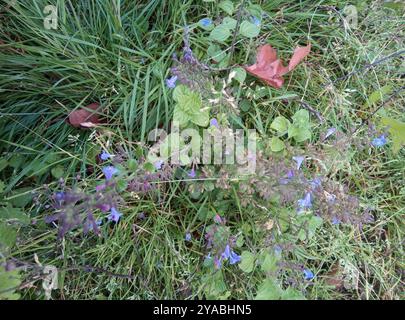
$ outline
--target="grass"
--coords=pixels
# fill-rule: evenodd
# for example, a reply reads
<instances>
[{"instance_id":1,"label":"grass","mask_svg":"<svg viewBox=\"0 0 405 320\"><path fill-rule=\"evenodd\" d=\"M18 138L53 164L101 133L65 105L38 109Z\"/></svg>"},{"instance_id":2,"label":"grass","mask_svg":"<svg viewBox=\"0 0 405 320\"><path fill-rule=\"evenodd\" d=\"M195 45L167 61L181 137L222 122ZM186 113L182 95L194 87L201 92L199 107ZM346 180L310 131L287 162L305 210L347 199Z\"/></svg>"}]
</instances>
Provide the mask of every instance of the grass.
<instances>
[{"instance_id":1,"label":"grass","mask_svg":"<svg viewBox=\"0 0 405 320\"><path fill-rule=\"evenodd\" d=\"M145 142L147 133L156 128L169 128L174 106L170 90L164 85L172 63L171 56L182 49L183 28L206 16L214 18L225 14L215 4L189 0L111 1L94 0L80 1L19 1L12 7L0 0L0 153L9 165L0 175L4 184L3 203L18 199L17 195L42 190L43 183L54 189L58 181L51 175L51 169L60 166L67 184L74 184L77 174L89 184L99 178L100 166L93 157L103 149L112 151L121 148L132 155L138 142ZM244 248L256 253L266 248L266 235L256 229L269 217L264 211L241 208L239 194L227 200L225 208L219 208L213 196L208 192L195 202L179 182L173 182L156 198L125 194L124 219L113 228L103 228L103 237L85 236L76 230L61 241L56 240L56 230L43 223L46 207L29 202L23 208L38 223L20 230L17 243L10 252L10 256L35 264L34 254L42 265L51 264L60 269L60 288L52 293L56 299L189 299L206 297L207 274L201 264L206 253L203 237L193 237L192 245L183 240L187 231L202 235L209 221L204 212L223 212L234 231L245 236ZM362 1L359 5L359 27L353 30L343 27L337 13L331 9L338 1L278 1L251 1L259 3L267 14L259 38L237 41L233 62L243 65L252 62L256 48L261 43L272 43L286 61L297 43L303 44L309 39L314 47L308 60L287 77L283 89L276 90L248 79L253 91L256 85L264 88L265 96L252 100L252 107L241 115L244 127L257 129L264 141L271 136L270 124L277 115L291 117L300 107L300 99L322 114L327 123L320 123L313 117L315 136L333 126L346 133L371 115L376 105L367 105L370 94L386 85L403 86L400 56L328 87L325 84L382 57L403 49L403 28L404 12L384 7L382 1ZM348 187L363 205L372 207L376 221L360 233L354 227L325 224L317 234L289 258L295 263L309 265L316 275L315 280L302 289L308 299L399 299L403 293L403 216L405 208L405 159L403 149L396 155L387 147L383 149L366 148L339 155L331 166L330 176ZM235 266L226 266L223 273L226 290L219 298L253 299L263 276L259 272L245 274ZM69 112L96 101L102 104L101 114L108 121L96 130L77 130L66 123ZM327 282L338 265L356 278L356 285L337 288ZM392 118L404 121L404 96L401 92L385 105L383 112ZM50 2L58 6L58 30L44 30L42 9ZM196 28L191 33L191 47L199 58L206 59L207 34ZM40 281L31 281L31 285L19 291L24 299L42 299L44 295ZM368 135L365 125L355 135ZM283 101L293 93L299 100ZM43 193L38 200L43 204L48 202ZM244 99L244 91L239 90L238 100ZM138 219L141 212L146 213L146 220ZM342 9L347 1L340 1L338 8ZM135 276L130 278L113 274Z\"/></svg>"}]
</instances>

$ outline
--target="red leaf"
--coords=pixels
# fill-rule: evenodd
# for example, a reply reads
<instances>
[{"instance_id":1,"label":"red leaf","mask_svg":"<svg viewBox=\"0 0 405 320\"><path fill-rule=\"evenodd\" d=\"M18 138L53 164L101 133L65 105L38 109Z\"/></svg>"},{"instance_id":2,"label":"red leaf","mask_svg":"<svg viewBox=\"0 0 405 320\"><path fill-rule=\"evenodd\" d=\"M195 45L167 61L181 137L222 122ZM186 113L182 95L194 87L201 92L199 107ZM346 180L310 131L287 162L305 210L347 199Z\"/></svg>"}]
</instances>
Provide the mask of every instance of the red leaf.
<instances>
[{"instance_id":1,"label":"red leaf","mask_svg":"<svg viewBox=\"0 0 405 320\"><path fill-rule=\"evenodd\" d=\"M72 126L77 128L80 127L86 128L93 127L100 123L98 114L94 113L99 109L99 104L97 103L93 103L83 108L74 111L69 114L69 122ZM90 110L94 110L95 112L90 111Z\"/></svg>"},{"instance_id":2,"label":"red leaf","mask_svg":"<svg viewBox=\"0 0 405 320\"><path fill-rule=\"evenodd\" d=\"M293 70L310 52L311 46L311 44L306 45L308 46L302 47L297 47L294 51L293 55L289 63L289 68L288 66L289 71Z\"/></svg>"},{"instance_id":3,"label":"red leaf","mask_svg":"<svg viewBox=\"0 0 405 320\"><path fill-rule=\"evenodd\" d=\"M294 51L294 53L291 59L288 67L284 67L282 61L279 59L277 59L277 51L268 44L263 46L259 47L257 54L257 59L254 65L245 67L246 71L262 80L267 83L267 84L276 88L280 88L283 84L284 81L282 77L283 75L292 70L308 55L310 51L311 45L309 44L305 47L297 47Z\"/></svg>"}]
</instances>

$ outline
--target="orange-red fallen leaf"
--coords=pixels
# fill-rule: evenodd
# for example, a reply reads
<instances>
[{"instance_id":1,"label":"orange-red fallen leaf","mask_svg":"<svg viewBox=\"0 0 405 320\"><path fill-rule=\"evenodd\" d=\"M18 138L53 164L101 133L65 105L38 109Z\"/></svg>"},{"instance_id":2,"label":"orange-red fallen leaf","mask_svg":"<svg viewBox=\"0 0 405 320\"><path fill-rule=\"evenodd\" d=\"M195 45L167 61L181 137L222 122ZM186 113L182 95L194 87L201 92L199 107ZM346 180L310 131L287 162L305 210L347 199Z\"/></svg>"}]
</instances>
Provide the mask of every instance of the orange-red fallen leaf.
<instances>
[{"instance_id":1,"label":"orange-red fallen leaf","mask_svg":"<svg viewBox=\"0 0 405 320\"><path fill-rule=\"evenodd\" d=\"M251 66L245 67L246 71L253 75L257 77L272 87L279 88L283 85L284 81L285 80L281 77L288 72L293 70L309 53L311 48L310 44L304 47L297 47L294 51L293 55L289 63L288 67L283 66L283 62L277 58L277 52L274 48L267 44L259 47L257 54L256 63Z\"/></svg>"},{"instance_id":2,"label":"orange-red fallen leaf","mask_svg":"<svg viewBox=\"0 0 405 320\"><path fill-rule=\"evenodd\" d=\"M69 114L69 123L74 127L79 128L77 127L88 128L93 127L100 123L98 114L96 113L99 107L99 103L93 103L83 108L74 111ZM94 112L93 112L89 110L94 110Z\"/></svg>"}]
</instances>

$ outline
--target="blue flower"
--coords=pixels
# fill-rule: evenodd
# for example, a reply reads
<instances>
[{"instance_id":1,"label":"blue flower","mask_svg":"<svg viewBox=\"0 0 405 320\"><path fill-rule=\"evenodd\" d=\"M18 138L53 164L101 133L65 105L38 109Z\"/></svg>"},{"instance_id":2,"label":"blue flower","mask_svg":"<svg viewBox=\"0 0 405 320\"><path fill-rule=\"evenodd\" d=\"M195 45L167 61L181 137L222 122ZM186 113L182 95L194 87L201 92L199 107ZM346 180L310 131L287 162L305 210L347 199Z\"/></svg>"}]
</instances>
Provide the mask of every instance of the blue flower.
<instances>
[{"instance_id":1,"label":"blue flower","mask_svg":"<svg viewBox=\"0 0 405 320\"><path fill-rule=\"evenodd\" d=\"M210 120L210 126L212 126L218 128L218 123L217 119L214 118Z\"/></svg>"},{"instance_id":2,"label":"blue flower","mask_svg":"<svg viewBox=\"0 0 405 320\"><path fill-rule=\"evenodd\" d=\"M311 181L310 182L311 188L314 189L315 189L321 186L322 181L321 178L317 177L315 178Z\"/></svg>"},{"instance_id":3,"label":"blue flower","mask_svg":"<svg viewBox=\"0 0 405 320\"><path fill-rule=\"evenodd\" d=\"M65 197L65 193L63 192L57 192L55 195L55 199L59 201L63 201Z\"/></svg>"},{"instance_id":4,"label":"blue flower","mask_svg":"<svg viewBox=\"0 0 405 320\"><path fill-rule=\"evenodd\" d=\"M175 88L176 84L176 82L178 78L177 76L173 76L170 78L166 79L166 83L167 87L171 89Z\"/></svg>"},{"instance_id":5,"label":"blue flower","mask_svg":"<svg viewBox=\"0 0 405 320\"><path fill-rule=\"evenodd\" d=\"M209 18L204 18L200 20L201 25L204 27L208 27L213 23L211 19Z\"/></svg>"},{"instance_id":6,"label":"blue flower","mask_svg":"<svg viewBox=\"0 0 405 320\"><path fill-rule=\"evenodd\" d=\"M192 236L191 235L190 233L186 233L185 237L185 241L187 241L187 242L191 241Z\"/></svg>"},{"instance_id":7,"label":"blue flower","mask_svg":"<svg viewBox=\"0 0 405 320\"><path fill-rule=\"evenodd\" d=\"M188 173L188 177L193 178L197 177L196 176L196 173L194 169L190 169L192 170Z\"/></svg>"},{"instance_id":8,"label":"blue flower","mask_svg":"<svg viewBox=\"0 0 405 320\"><path fill-rule=\"evenodd\" d=\"M305 159L305 157L303 156L295 156L291 158L297 163L297 170L299 170L302 164Z\"/></svg>"},{"instance_id":9,"label":"blue flower","mask_svg":"<svg viewBox=\"0 0 405 320\"><path fill-rule=\"evenodd\" d=\"M341 223L341 220L336 217L334 217L333 216L332 221L331 223L334 225L337 225Z\"/></svg>"},{"instance_id":10,"label":"blue flower","mask_svg":"<svg viewBox=\"0 0 405 320\"><path fill-rule=\"evenodd\" d=\"M107 216L109 217L107 217L109 221L111 221L118 222L122 215L122 214L113 207L112 207L110 212L112 212Z\"/></svg>"},{"instance_id":11,"label":"blue flower","mask_svg":"<svg viewBox=\"0 0 405 320\"><path fill-rule=\"evenodd\" d=\"M298 204L299 208L298 213L301 213L307 209L312 207L311 198L311 194L308 192L307 192L304 198L298 200Z\"/></svg>"},{"instance_id":12,"label":"blue flower","mask_svg":"<svg viewBox=\"0 0 405 320\"><path fill-rule=\"evenodd\" d=\"M255 16L253 16L251 17L253 24L254 24L259 27L260 27L261 23L260 19Z\"/></svg>"},{"instance_id":13,"label":"blue flower","mask_svg":"<svg viewBox=\"0 0 405 320\"><path fill-rule=\"evenodd\" d=\"M373 139L372 141L372 145L375 147L380 147L384 146L387 142L387 140L385 136L386 135L382 135L378 137Z\"/></svg>"},{"instance_id":14,"label":"blue flower","mask_svg":"<svg viewBox=\"0 0 405 320\"><path fill-rule=\"evenodd\" d=\"M227 244L224 251L221 256L222 259L226 261L226 259L227 261L229 257L230 259L231 252L229 244Z\"/></svg>"},{"instance_id":15,"label":"blue flower","mask_svg":"<svg viewBox=\"0 0 405 320\"><path fill-rule=\"evenodd\" d=\"M214 260L214 265L216 269L220 269L222 265L222 260L221 256L220 258L215 257Z\"/></svg>"},{"instance_id":16,"label":"blue flower","mask_svg":"<svg viewBox=\"0 0 405 320\"><path fill-rule=\"evenodd\" d=\"M118 169L117 169L113 166L106 166L108 167L104 167L103 170L102 170L106 178L106 180L110 180L113 176L114 175L115 175L119 172Z\"/></svg>"},{"instance_id":17,"label":"blue flower","mask_svg":"<svg viewBox=\"0 0 405 320\"><path fill-rule=\"evenodd\" d=\"M108 153L104 151L100 154L100 158L104 161L109 160L107 159L111 158L111 155Z\"/></svg>"},{"instance_id":18,"label":"blue flower","mask_svg":"<svg viewBox=\"0 0 405 320\"><path fill-rule=\"evenodd\" d=\"M304 275L304 279L306 280L310 280L314 278L314 275L312 271L308 269L304 269L303 271Z\"/></svg>"},{"instance_id":19,"label":"blue flower","mask_svg":"<svg viewBox=\"0 0 405 320\"><path fill-rule=\"evenodd\" d=\"M237 263L241 261L241 257L232 250L230 254L229 260L230 258L230 264L232 265Z\"/></svg>"},{"instance_id":20,"label":"blue flower","mask_svg":"<svg viewBox=\"0 0 405 320\"><path fill-rule=\"evenodd\" d=\"M282 249L279 245L275 245L274 250L275 255L278 257L280 257L282 253Z\"/></svg>"},{"instance_id":21,"label":"blue flower","mask_svg":"<svg viewBox=\"0 0 405 320\"><path fill-rule=\"evenodd\" d=\"M159 160L158 161L154 163L154 166L156 170L160 170L163 164L163 161Z\"/></svg>"}]
</instances>

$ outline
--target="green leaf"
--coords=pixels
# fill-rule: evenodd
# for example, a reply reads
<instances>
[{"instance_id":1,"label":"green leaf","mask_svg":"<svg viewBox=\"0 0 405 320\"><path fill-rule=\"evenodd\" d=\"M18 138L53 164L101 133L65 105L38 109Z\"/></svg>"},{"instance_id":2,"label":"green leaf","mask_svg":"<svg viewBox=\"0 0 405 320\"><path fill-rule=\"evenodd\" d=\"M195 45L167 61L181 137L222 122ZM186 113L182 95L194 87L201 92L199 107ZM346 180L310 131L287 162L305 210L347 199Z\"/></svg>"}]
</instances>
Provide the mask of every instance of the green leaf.
<instances>
[{"instance_id":1,"label":"green leaf","mask_svg":"<svg viewBox=\"0 0 405 320\"><path fill-rule=\"evenodd\" d=\"M232 29L231 30L235 28L237 23L237 20L234 19L230 17L225 17L222 22L222 25L226 26L228 29Z\"/></svg>"},{"instance_id":2,"label":"green leaf","mask_svg":"<svg viewBox=\"0 0 405 320\"><path fill-rule=\"evenodd\" d=\"M177 102L183 97L188 95L191 91L187 86L183 85L177 85L173 91L173 99Z\"/></svg>"},{"instance_id":3,"label":"green leaf","mask_svg":"<svg viewBox=\"0 0 405 320\"><path fill-rule=\"evenodd\" d=\"M318 228L322 225L323 221L324 220L320 217L316 216L311 216L309 219L306 215L301 218L301 223L304 223L304 228L302 228L298 234L299 239L302 241L307 240L305 239L310 239L314 236L317 229Z\"/></svg>"},{"instance_id":4,"label":"green leaf","mask_svg":"<svg viewBox=\"0 0 405 320\"><path fill-rule=\"evenodd\" d=\"M249 273L253 271L255 262L255 255L248 251L243 251L241 255L241 261L239 264L239 268L243 271L247 273Z\"/></svg>"},{"instance_id":5,"label":"green leaf","mask_svg":"<svg viewBox=\"0 0 405 320\"><path fill-rule=\"evenodd\" d=\"M232 2L233 1L227 0L223 0L225 1L221 1L218 5L218 7L224 11L229 15L232 15L234 11L234 6Z\"/></svg>"},{"instance_id":6,"label":"green leaf","mask_svg":"<svg viewBox=\"0 0 405 320\"><path fill-rule=\"evenodd\" d=\"M277 271L277 263L279 259L275 254L273 254L267 253L265 256L261 266L262 271L267 272L273 272Z\"/></svg>"},{"instance_id":7,"label":"green leaf","mask_svg":"<svg viewBox=\"0 0 405 320\"><path fill-rule=\"evenodd\" d=\"M387 96L393 92L393 87L390 85L385 85L387 86L383 86L382 88L371 93L367 100L366 106L370 107L376 103L384 101L387 97Z\"/></svg>"},{"instance_id":8,"label":"green leaf","mask_svg":"<svg viewBox=\"0 0 405 320\"><path fill-rule=\"evenodd\" d=\"M268 278L259 286L258 291L255 300L279 300L282 296L283 292L281 288L278 283L274 280L270 278Z\"/></svg>"},{"instance_id":9,"label":"green leaf","mask_svg":"<svg viewBox=\"0 0 405 320\"><path fill-rule=\"evenodd\" d=\"M51 172L52 176L56 179L58 179L62 177L63 177L64 173L64 167L62 166L57 166L53 168L52 168Z\"/></svg>"},{"instance_id":10,"label":"green leaf","mask_svg":"<svg viewBox=\"0 0 405 320\"><path fill-rule=\"evenodd\" d=\"M0 160L0 172L4 170L8 165L8 161L6 159L2 158Z\"/></svg>"},{"instance_id":11,"label":"green leaf","mask_svg":"<svg viewBox=\"0 0 405 320\"><path fill-rule=\"evenodd\" d=\"M17 169L22 165L24 161L24 156L22 155L16 154L12 156L9 161L9 165L15 169Z\"/></svg>"},{"instance_id":12,"label":"green leaf","mask_svg":"<svg viewBox=\"0 0 405 320\"><path fill-rule=\"evenodd\" d=\"M225 26L221 24L221 25L216 26L211 32L209 38L216 41L220 42L224 42L225 41L229 38L231 34L230 29Z\"/></svg>"},{"instance_id":13,"label":"green leaf","mask_svg":"<svg viewBox=\"0 0 405 320\"><path fill-rule=\"evenodd\" d=\"M21 277L19 273L19 270L16 269L11 271L6 271L4 267L0 265L0 300L15 300L19 299L20 295L16 292L16 288L20 287L21 281Z\"/></svg>"},{"instance_id":14,"label":"green leaf","mask_svg":"<svg viewBox=\"0 0 405 320\"><path fill-rule=\"evenodd\" d=\"M4 247L6 248L10 248L14 246L16 242L16 238L17 234L16 230L11 226L6 224L5 222L0 221L0 252Z\"/></svg>"},{"instance_id":15,"label":"green leaf","mask_svg":"<svg viewBox=\"0 0 405 320\"><path fill-rule=\"evenodd\" d=\"M305 109L300 109L294 114L292 118L294 123L294 125L301 127L308 127L309 125L310 118L309 116L309 112Z\"/></svg>"},{"instance_id":16,"label":"green leaf","mask_svg":"<svg viewBox=\"0 0 405 320\"><path fill-rule=\"evenodd\" d=\"M4 182L1 180L0 181L0 194L4 192L5 186Z\"/></svg>"},{"instance_id":17,"label":"green leaf","mask_svg":"<svg viewBox=\"0 0 405 320\"><path fill-rule=\"evenodd\" d=\"M383 117L381 121L382 125L388 127L388 130L392 139L392 149L393 153L398 153L402 146L405 145L405 123L399 121L395 119L384 117Z\"/></svg>"},{"instance_id":18,"label":"green leaf","mask_svg":"<svg viewBox=\"0 0 405 320\"><path fill-rule=\"evenodd\" d=\"M0 207L0 219L3 220L14 220L19 221L19 222L24 224L28 224L30 221L29 217L22 211L18 208L13 208L9 203L7 207Z\"/></svg>"},{"instance_id":19,"label":"green leaf","mask_svg":"<svg viewBox=\"0 0 405 320\"><path fill-rule=\"evenodd\" d=\"M238 68L235 68L231 71L235 73L234 79L238 81L238 82L242 84L245 80L246 76L246 70L240 67L236 67Z\"/></svg>"},{"instance_id":20,"label":"green leaf","mask_svg":"<svg viewBox=\"0 0 405 320\"><path fill-rule=\"evenodd\" d=\"M135 172L138 167L138 162L134 159L130 159L129 161L128 159L127 166L129 171L134 172Z\"/></svg>"},{"instance_id":21,"label":"green leaf","mask_svg":"<svg viewBox=\"0 0 405 320\"><path fill-rule=\"evenodd\" d=\"M199 126L205 127L208 125L209 121L209 114L208 110L204 111L205 112L200 111L197 113L193 114L189 116L191 121Z\"/></svg>"},{"instance_id":22,"label":"green leaf","mask_svg":"<svg viewBox=\"0 0 405 320\"><path fill-rule=\"evenodd\" d=\"M153 164L149 162L145 162L147 163L144 163L143 168L145 171L150 172L154 172L155 170L155 168Z\"/></svg>"},{"instance_id":23,"label":"green leaf","mask_svg":"<svg viewBox=\"0 0 405 320\"><path fill-rule=\"evenodd\" d=\"M259 27L252 23L248 21L243 21L240 26L240 34L244 36L249 38L253 38L259 35L260 31L260 27Z\"/></svg>"},{"instance_id":24,"label":"green leaf","mask_svg":"<svg viewBox=\"0 0 405 320\"><path fill-rule=\"evenodd\" d=\"M311 138L312 135L310 130L308 128L297 126L294 124L295 125L290 125L288 129L288 138L295 138L293 139L297 142L302 142Z\"/></svg>"},{"instance_id":25,"label":"green leaf","mask_svg":"<svg viewBox=\"0 0 405 320\"><path fill-rule=\"evenodd\" d=\"M188 114L183 111L179 106L180 105L176 105L174 109L173 117L173 121L178 122L179 124L179 126L184 127L189 122L189 118Z\"/></svg>"},{"instance_id":26,"label":"green leaf","mask_svg":"<svg viewBox=\"0 0 405 320\"><path fill-rule=\"evenodd\" d=\"M222 50L221 49L219 45L213 43L208 47L207 52L208 56L216 62L220 62L221 61L226 57L226 53Z\"/></svg>"},{"instance_id":27,"label":"green leaf","mask_svg":"<svg viewBox=\"0 0 405 320\"><path fill-rule=\"evenodd\" d=\"M271 128L275 130L282 135L283 135L287 132L290 125L290 121L284 117L282 116L277 116L273 121L271 125Z\"/></svg>"},{"instance_id":28,"label":"green leaf","mask_svg":"<svg viewBox=\"0 0 405 320\"><path fill-rule=\"evenodd\" d=\"M298 290L291 287L288 287L282 294L281 299L284 300L306 300L303 294L299 291Z\"/></svg>"},{"instance_id":29,"label":"green leaf","mask_svg":"<svg viewBox=\"0 0 405 320\"><path fill-rule=\"evenodd\" d=\"M243 99L240 103L240 107L242 111L247 112L251 108L251 104L249 100L245 99Z\"/></svg>"},{"instance_id":30,"label":"green leaf","mask_svg":"<svg viewBox=\"0 0 405 320\"><path fill-rule=\"evenodd\" d=\"M202 100L199 92L190 91L187 95L182 95L184 96L179 97L178 103L178 107L184 112L188 114L194 114L199 112L201 108L202 104Z\"/></svg>"},{"instance_id":31,"label":"green leaf","mask_svg":"<svg viewBox=\"0 0 405 320\"><path fill-rule=\"evenodd\" d=\"M260 5L254 4L255 5L250 5L247 9L251 15L256 17L259 18L262 16L262 11L263 11Z\"/></svg>"},{"instance_id":32,"label":"green leaf","mask_svg":"<svg viewBox=\"0 0 405 320\"><path fill-rule=\"evenodd\" d=\"M221 295L226 291L227 287L223 277L222 272L216 272L213 274L208 274L203 276L202 282L202 286L204 291L207 296L208 299L218 299L220 295Z\"/></svg>"},{"instance_id":33,"label":"green leaf","mask_svg":"<svg viewBox=\"0 0 405 320\"><path fill-rule=\"evenodd\" d=\"M271 140L270 145L270 147L273 152L277 152L281 151L285 148L285 144L284 143L281 139L277 137L273 137Z\"/></svg>"},{"instance_id":34,"label":"green leaf","mask_svg":"<svg viewBox=\"0 0 405 320\"><path fill-rule=\"evenodd\" d=\"M128 186L128 182L124 179L121 179L117 181L117 188L119 192L122 192L126 190Z\"/></svg>"},{"instance_id":35,"label":"green leaf","mask_svg":"<svg viewBox=\"0 0 405 320\"><path fill-rule=\"evenodd\" d=\"M32 189L28 187L24 187L24 188L15 189L15 190L11 192L11 194L10 201L13 206L21 208L26 206L27 205L31 202L33 197L31 193Z\"/></svg>"}]
</instances>

